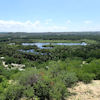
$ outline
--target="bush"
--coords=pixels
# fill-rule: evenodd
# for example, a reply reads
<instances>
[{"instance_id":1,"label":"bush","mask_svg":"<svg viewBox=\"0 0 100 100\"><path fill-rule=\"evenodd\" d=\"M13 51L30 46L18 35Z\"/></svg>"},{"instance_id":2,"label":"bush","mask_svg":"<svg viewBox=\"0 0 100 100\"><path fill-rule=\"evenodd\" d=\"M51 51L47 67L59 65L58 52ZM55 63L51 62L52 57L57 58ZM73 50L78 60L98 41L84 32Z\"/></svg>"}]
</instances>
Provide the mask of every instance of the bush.
<instances>
[{"instance_id":1,"label":"bush","mask_svg":"<svg viewBox=\"0 0 100 100\"><path fill-rule=\"evenodd\" d=\"M67 73L66 73L63 79L65 82L66 87L70 87L74 85L78 80L78 79L75 73L71 73L69 72Z\"/></svg>"},{"instance_id":2,"label":"bush","mask_svg":"<svg viewBox=\"0 0 100 100\"><path fill-rule=\"evenodd\" d=\"M5 77L0 75L0 96L1 98L1 94L4 93L5 90L8 86L8 81ZM1 100L1 99L0 98L0 100Z\"/></svg>"},{"instance_id":3,"label":"bush","mask_svg":"<svg viewBox=\"0 0 100 100\"><path fill-rule=\"evenodd\" d=\"M33 87L28 86L28 88L27 86L23 92L25 93L23 93L24 97L28 98L29 99L33 99L35 97L34 92L34 91Z\"/></svg>"},{"instance_id":4,"label":"bush","mask_svg":"<svg viewBox=\"0 0 100 100\"><path fill-rule=\"evenodd\" d=\"M34 85L35 95L41 99L39 100L45 100L45 99L49 100L50 98L50 85L48 81L38 81L37 84Z\"/></svg>"},{"instance_id":5,"label":"bush","mask_svg":"<svg viewBox=\"0 0 100 100\"><path fill-rule=\"evenodd\" d=\"M30 99L30 98L37 97L41 100L50 100L55 98L57 100L62 100L62 98L65 98L67 93L68 93L67 90L67 89L64 82L60 77L59 74L57 77L53 77L52 72L51 74L51 70L40 69L36 69L32 68L33 69L26 70L24 73L23 71L21 75L20 73L20 78L18 79L20 84L24 86L26 90L24 90L24 96Z\"/></svg>"},{"instance_id":6,"label":"bush","mask_svg":"<svg viewBox=\"0 0 100 100\"><path fill-rule=\"evenodd\" d=\"M78 76L79 81L84 81L82 82L87 83L91 82L91 79L92 81L95 77L95 74L91 73L90 73L82 72L84 73L79 73Z\"/></svg>"},{"instance_id":7,"label":"bush","mask_svg":"<svg viewBox=\"0 0 100 100\"><path fill-rule=\"evenodd\" d=\"M51 91L50 89L50 94L52 98L52 99L57 100L65 100L65 99L68 95L68 91L63 81L60 81L60 78L59 81L54 82L54 86L53 84Z\"/></svg>"},{"instance_id":8,"label":"bush","mask_svg":"<svg viewBox=\"0 0 100 100\"><path fill-rule=\"evenodd\" d=\"M38 70L34 69L35 68L31 68L22 73L17 76L20 84L24 85L25 86L29 86L27 85L32 86L36 83L38 83L36 82L40 79L40 75L38 74Z\"/></svg>"},{"instance_id":9,"label":"bush","mask_svg":"<svg viewBox=\"0 0 100 100\"><path fill-rule=\"evenodd\" d=\"M23 86L19 85L11 85L13 86L9 86L6 91L5 94L5 100L18 100L22 97L23 91L24 90Z\"/></svg>"},{"instance_id":10,"label":"bush","mask_svg":"<svg viewBox=\"0 0 100 100\"><path fill-rule=\"evenodd\" d=\"M86 73L95 74L94 80L95 79L99 80L100 78L100 60L92 60L94 61L90 61L92 62L88 64L83 66L84 67L80 70L82 70Z\"/></svg>"}]
</instances>

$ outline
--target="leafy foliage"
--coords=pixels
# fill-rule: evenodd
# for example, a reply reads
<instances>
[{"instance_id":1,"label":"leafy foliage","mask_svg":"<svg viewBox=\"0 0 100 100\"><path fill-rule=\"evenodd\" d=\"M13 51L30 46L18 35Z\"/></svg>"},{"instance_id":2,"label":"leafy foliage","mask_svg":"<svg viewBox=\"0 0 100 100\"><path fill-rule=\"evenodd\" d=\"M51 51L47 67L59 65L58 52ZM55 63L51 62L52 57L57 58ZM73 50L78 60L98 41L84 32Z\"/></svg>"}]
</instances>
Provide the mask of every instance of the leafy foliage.
<instances>
[{"instance_id":1,"label":"leafy foliage","mask_svg":"<svg viewBox=\"0 0 100 100\"><path fill-rule=\"evenodd\" d=\"M83 35L83 33L74 34L72 33L66 35L66 34L57 33L57 34L48 33L48 35L44 33L38 34L32 33L34 34L15 33L17 34L10 33L1 36L0 39L0 56L5 58L3 59L0 58L0 100L20 100L21 98L25 98L29 100L31 99L34 100L34 99L41 100L54 100L52 99L59 100L65 100L69 94L67 88L70 88L80 81L87 83L91 82L94 79L100 80L100 36L97 31L96 35L90 35L90 33L85 33L88 35ZM40 49L36 46L22 46L21 44L25 42L48 42L52 43L53 42L57 43L61 42L63 43L67 42L74 43L85 42L89 44L90 45L84 46L60 46L44 45L47 47L54 47L51 49ZM4 62L4 60L7 65L11 66L11 63L18 64L23 64L27 67L22 71L12 69L4 67L3 62ZM33 49L38 52L40 53L37 54L24 52L18 51L21 50L30 50L28 49ZM9 45L9 43L16 43L13 45ZM41 54L45 53L45 55Z\"/></svg>"}]
</instances>

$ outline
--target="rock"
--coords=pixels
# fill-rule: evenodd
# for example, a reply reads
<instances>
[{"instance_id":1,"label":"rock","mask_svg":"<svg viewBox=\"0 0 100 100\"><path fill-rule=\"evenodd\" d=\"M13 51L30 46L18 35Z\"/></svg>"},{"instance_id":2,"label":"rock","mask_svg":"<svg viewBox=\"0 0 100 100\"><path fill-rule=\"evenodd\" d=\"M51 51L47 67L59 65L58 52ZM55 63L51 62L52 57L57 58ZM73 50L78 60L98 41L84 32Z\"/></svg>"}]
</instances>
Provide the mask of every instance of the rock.
<instances>
[{"instance_id":1,"label":"rock","mask_svg":"<svg viewBox=\"0 0 100 100\"><path fill-rule=\"evenodd\" d=\"M5 57L0 57L1 60L5 59Z\"/></svg>"}]
</instances>

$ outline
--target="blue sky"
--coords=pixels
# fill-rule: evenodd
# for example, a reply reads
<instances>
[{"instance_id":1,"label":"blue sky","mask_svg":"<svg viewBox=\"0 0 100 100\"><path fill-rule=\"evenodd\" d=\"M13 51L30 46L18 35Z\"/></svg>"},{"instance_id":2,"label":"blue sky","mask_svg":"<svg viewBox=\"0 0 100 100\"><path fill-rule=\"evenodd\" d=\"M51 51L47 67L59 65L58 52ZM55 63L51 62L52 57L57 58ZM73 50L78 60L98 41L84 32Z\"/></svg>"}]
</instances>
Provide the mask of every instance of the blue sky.
<instances>
[{"instance_id":1,"label":"blue sky","mask_svg":"<svg viewBox=\"0 0 100 100\"><path fill-rule=\"evenodd\" d=\"M100 31L100 0L0 0L0 31L10 31L14 32L19 31L24 32L41 32L62 31L62 32L69 31Z\"/></svg>"}]
</instances>

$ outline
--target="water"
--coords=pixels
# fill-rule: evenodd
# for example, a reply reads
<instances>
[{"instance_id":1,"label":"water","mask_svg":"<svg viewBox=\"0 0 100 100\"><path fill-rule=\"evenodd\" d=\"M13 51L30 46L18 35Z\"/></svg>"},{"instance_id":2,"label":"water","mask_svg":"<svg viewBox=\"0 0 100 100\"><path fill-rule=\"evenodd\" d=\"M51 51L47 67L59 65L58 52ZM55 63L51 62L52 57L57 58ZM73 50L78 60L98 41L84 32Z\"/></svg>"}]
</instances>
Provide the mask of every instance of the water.
<instances>
[{"instance_id":1,"label":"water","mask_svg":"<svg viewBox=\"0 0 100 100\"><path fill-rule=\"evenodd\" d=\"M84 42L80 43L22 43L22 45L27 46L32 45L30 46L35 45L39 48L42 49L50 49L54 47L42 47L45 45L59 45L72 46L77 45L75 46L79 45L82 46L86 46L88 44ZM30 50L18 50L20 51L30 53L28 52L33 53L37 55L39 54L43 55L47 55L47 53L43 53L37 52L33 49L28 49Z\"/></svg>"},{"instance_id":2,"label":"water","mask_svg":"<svg viewBox=\"0 0 100 100\"><path fill-rule=\"evenodd\" d=\"M29 53L33 53L37 55L39 54L43 55L47 55L47 53L43 53L37 52L33 49L28 49L30 50L20 50L18 51Z\"/></svg>"},{"instance_id":3,"label":"water","mask_svg":"<svg viewBox=\"0 0 100 100\"><path fill-rule=\"evenodd\" d=\"M52 47L43 47L43 45L50 45L50 43L23 43L21 44L25 46L32 45L30 46L35 45L39 48L42 49L48 49Z\"/></svg>"},{"instance_id":4,"label":"water","mask_svg":"<svg viewBox=\"0 0 100 100\"><path fill-rule=\"evenodd\" d=\"M31 45L35 45L39 48L42 49L49 49L53 47L42 47L45 45L61 45L70 46L79 45L84 46L88 44L84 42L80 43L22 43L22 45L26 46Z\"/></svg>"}]
</instances>

